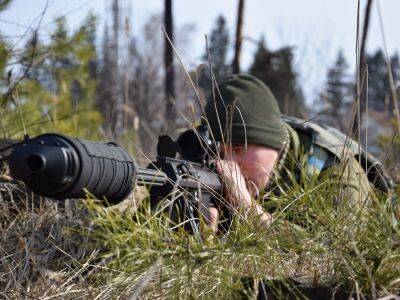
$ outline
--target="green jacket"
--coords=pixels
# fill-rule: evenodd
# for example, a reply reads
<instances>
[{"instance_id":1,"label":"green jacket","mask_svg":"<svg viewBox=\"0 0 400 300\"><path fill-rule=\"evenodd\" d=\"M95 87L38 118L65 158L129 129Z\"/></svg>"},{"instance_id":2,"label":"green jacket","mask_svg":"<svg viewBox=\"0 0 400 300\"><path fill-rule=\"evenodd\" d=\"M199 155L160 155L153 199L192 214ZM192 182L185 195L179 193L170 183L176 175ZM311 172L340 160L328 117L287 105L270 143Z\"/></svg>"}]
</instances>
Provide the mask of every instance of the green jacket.
<instances>
[{"instance_id":1,"label":"green jacket","mask_svg":"<svg viewBox=\"0 0 400 300\"><path fill-rule=\"evenodd\" d=\"M377 161L375 160L371 163L372 158L365 153L354 140L348 138L343 134L330 127L323 127L315 123L303 121L295 118L287 117L282 117L289 132L289 138L285 148L282 152L277 167L277 178L288 183L295 177L297 182L302 184L302 181L311 180L316 178L320 181L326 180L331 184L337 186L337 201L348 201L352 204L367 202L368 198L374 195L372 185L364 169L360 164L365 163L366 170ZM377 184L376 179L374 184Z\"/></svg>"}]
</instances>

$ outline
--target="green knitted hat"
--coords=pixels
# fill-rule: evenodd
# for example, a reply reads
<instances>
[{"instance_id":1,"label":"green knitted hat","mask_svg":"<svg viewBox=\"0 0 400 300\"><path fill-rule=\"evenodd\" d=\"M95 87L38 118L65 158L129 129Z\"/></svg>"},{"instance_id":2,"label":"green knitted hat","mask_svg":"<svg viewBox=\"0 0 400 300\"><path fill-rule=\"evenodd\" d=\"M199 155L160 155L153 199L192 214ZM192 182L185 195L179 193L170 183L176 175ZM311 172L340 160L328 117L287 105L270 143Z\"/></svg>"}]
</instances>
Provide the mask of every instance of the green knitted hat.
<instances>
[{"instance_id":1,"label":"green knitted hat","mask_svg":"<svg viewBox=\"0 0 400 300\"><path fill-rule=\"evenodd\" d=\"M254 144L262 145L276 149L281 149L288 137L288 133L281 119L281 114L276 100L269 88L260 80L250 75L244 74L235 74L227 78L224 82L219 85L214 94L210 96L205 107L205 118L207 119L214 137L217 141L221 141L223 136L225 142L232 142L233 145ZM204 119L202 124L208 124Z\"/></svg>"}]
</instances>

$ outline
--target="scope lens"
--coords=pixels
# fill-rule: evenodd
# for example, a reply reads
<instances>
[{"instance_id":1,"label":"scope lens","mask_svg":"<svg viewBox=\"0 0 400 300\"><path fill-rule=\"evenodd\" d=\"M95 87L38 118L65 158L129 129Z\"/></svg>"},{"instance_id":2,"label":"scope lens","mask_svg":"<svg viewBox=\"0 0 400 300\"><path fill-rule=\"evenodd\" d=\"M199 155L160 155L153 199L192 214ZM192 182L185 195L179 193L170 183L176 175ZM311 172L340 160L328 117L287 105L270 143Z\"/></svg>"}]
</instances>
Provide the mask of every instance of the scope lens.
<instances>
[{"instance_id":1,"label":"scope lens","mask_svg":"<svg viewBox=\"0 0 400 300\"><path fill-rule=\"evenodd\" d=\"M32 154L27 158L26 162L28 169L32 172L37 172L43 170L45 166L45 161L43 157L37 154Z\"/></svg>"},{"instance_id":2,"label":"scope lens","mask_svg":"<svg viewBox=\"0 0 400 300\"><path fill-rule=\"evenodd\" d=\"M179 152L182 156L185 159L193 161L200 160L202 159L206 152L204 148L200 139L201 139L196 132L190 129L181 134L178 138L177 143Z\"/></svg>"}]
</instances>

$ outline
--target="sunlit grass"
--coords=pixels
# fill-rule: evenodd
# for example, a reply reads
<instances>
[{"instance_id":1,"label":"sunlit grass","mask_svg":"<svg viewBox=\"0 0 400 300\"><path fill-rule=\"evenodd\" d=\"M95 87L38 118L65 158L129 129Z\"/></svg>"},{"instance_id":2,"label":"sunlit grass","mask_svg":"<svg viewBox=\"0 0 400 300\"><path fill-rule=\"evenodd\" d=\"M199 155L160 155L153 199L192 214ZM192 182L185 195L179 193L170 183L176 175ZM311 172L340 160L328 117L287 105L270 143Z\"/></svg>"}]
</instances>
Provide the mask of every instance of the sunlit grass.
<instances>
[{"instance_id":1,"label":"sunlit grass","mask_svg":"<svg viewBox=\"0 0 400 300\"><path fill-rule=\"evenodd\" d=\"M260 280L267 290L278 294L285 287L300 298L304 291L303 286L338 288L349 293L380 296L400 292L400 237L396 214L397 205L386 195L377 195L369 199L367 205L360 209L344 200L337 204L337 184L329 180L317 180L311 177L300 185L293 178L288 185L282 183L280 196L269 195L269 200L263 203L265 209L273 213L274 221L267 229L255 228L256 220L236 216L228 232L215 234L203 223L201 236L190 234L179 225L171 222L165 213L151 211L145 199L138 210L106 208L95 200L69 202L65 205L37 198L18 191L18 186L6 182L2 183L0 242L1 257L0 262L1 278L0 285L6 294L21 297L25 294L47 297L53 296L103 298L123 296L143 296L149 298L234 298L253 293Z\"/></svg>"},{"instance_id":2,"label":"sunlit grass","mask_svg":"<svg viewBox=\"0 0 400 300\"><path fill-rule=\"evenodd\" d=\"M208 297L237 296L245 291L243 284L245 278L277 280L281 283L290 284L291 280L299 280L308 284L327 284L333 286L337 285L349 292L358 292L365 295L395 293L399 291L400 266L399 233L394 209L384 197L370 204L361 214L350 205L342 204L340 208L332 202L336 192L335 188L327 181L314 186L296 186L287 190L286 194L271 200L279 203L279 207L291 207L285 210L277 209L275 213L275 220L268 229L255 229L252 221L235 218L229 232L223 236L204 229L201 239L182 230L170 230L171 224L163 213L156 217L147 208L133 214L127 213L110 212L92 202L88 207L91 218L96 228L93 232L93 238L100 243L103 257L109 258L108 268L115 271L103 271L94 276L107 286L113 286L109 293L134 293L139 287L144 294L149 293L153 296L163 296L191 298L201 296Z\"/></svg>"}]
</instances>

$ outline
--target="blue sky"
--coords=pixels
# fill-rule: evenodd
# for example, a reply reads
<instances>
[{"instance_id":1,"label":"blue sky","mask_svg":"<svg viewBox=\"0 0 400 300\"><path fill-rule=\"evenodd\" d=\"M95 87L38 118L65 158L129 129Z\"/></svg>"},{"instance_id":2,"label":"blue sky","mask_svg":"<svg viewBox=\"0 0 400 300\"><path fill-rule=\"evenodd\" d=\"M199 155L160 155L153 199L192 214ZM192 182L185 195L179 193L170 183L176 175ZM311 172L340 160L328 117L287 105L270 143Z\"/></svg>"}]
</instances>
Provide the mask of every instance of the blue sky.
<instances>
[{"instance_id":1,"label":"blue sky","mask_svg":"<svg viewBox=\"0 0 400 300\"><path fill-rule=\"evenodd\" d=\"M295 46L295 65L308 102L312 101L323 83L327 68L331 65L339 49L343 50L352 68L355 64L356 18L357 12L357 0L246 0L244 23L244 36L257 39L264 35L267 45L273 49L288 45ZM189 67L198 64L205 48L204 35L208 33L218 15L222 14L226 17L233 39L236 16L237 0L173 0L176 27L186 24L195 24L195 29L190 37L189 49L185 50L184 61ZM99 33L102 33L102 24L110 19L111 0L49 0L49 6L42 24L41 33L44 38L51 30L54 18L66 14L71 28L77 27L88 12L92 11L99 15ZM0 15L0 31L11 38L15 42L19 41L18 36L23 34L28 26L36 23L46 1L42 0L15 0L10 8ZM389 54L400 49L400 24L398 16L400 5L400 0L374 0L380 4ZM137 34L149 16L162 11L164 0L119 0L131 16L133 33ZM381 47L382 41L376 4L374 5L371 20L371 24L367 49L371 51ZM243 45L242 67L246 68L250 63L256 47L253 42L245 41ZM361 0L362 13L366 0Z\"/></svg>"}]
</instances>

